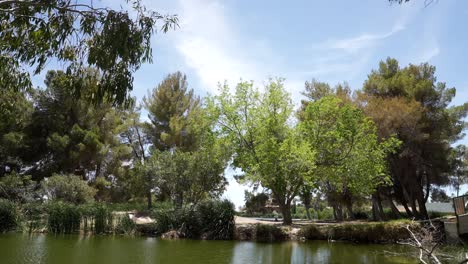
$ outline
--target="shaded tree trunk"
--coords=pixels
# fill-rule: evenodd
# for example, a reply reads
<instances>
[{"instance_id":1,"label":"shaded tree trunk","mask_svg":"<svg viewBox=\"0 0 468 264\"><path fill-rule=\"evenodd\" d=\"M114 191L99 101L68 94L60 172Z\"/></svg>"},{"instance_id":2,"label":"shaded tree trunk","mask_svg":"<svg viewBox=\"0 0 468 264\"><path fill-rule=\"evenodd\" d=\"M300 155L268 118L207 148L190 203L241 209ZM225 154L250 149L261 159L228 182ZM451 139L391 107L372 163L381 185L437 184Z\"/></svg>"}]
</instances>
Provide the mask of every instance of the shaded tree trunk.
<instances>
[{"instance_id":1,"label":"shaded tree trunk","mask_svg":"<svg viewBox=\"0 0 468 264\"><path fill-rule=\"evenodd\" d=\"M286 202L282 202L279 204L280 208L283 218L283 225L291 225L292 223L291 207L290 203Z\"/></svg>"},{"instance_id":2,"label":"shaded tree trunk","mask_svg":"<svg viewBox=\"0 0 468 264\"><path fill-rule=\"evenodd\" d=\"M390 197L388 200L390 208L392 212L392 216L395 218L400 218L401 216L401 215L398 209L393 202L393 201Z\"/></svg>"},{"instance_id":3,"label":"shaded tree trunk","mask_svg":"<svg viewBox=\"0 0 468 264\"><path fill-rule=\"evenodd\" d=\"M343 219L343 212L341 206L337 203L333 203L332 205L334 213L335 220L340 222L343 221L344 217Z\"/></svg>"},{"instance_id":4,"label":"shaded tree trunk","mask_svg":"<svg viewBox=\"0 0 468 264\"><path fill-rule=\"evenodd\" d=\"M152 195L150 190L148 190L147 195L147 205L148 209L151 209L152 207Z\"/></svg>"},{"instance_id":5,"label":"shaded tree trunk","mask_svg":"<svg viewBox=\"0 0 468 264\"><path fill-rule=\"evenodd\" d=\"M306 213L308 220L312 220L310 213L310 211L309 211L311 207L310 203L308 204L304 204L306 211Z\"/></svg>"}]
</instances>

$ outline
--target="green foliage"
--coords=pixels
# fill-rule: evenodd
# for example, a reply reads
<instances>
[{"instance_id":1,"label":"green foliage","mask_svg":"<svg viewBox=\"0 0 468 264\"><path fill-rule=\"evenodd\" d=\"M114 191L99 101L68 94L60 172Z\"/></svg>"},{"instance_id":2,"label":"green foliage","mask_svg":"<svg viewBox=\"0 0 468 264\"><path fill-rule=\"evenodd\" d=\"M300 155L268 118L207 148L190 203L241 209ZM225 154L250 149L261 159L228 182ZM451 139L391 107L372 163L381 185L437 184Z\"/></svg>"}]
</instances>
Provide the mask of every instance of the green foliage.
<instances>
[{"instance_id":1,"label":"green foliage","mask_svg":"<svg viewBox=\"0 0 468 264\"><path fill-rule=\"evenodd\" d=\"M88 185L86 181L81 180L79 176L73 175L54 175L47 179L42 182L42 187L45 193L50 200L55 201L62 201L77 204L81 204L89 202L94 201L94 195L96 194L96 190Z\"/></svg>"},{"instance_id":2,"label":"green foliage","mask_svg":"<svg viewBox=\"0 0 468 264\"><path fill-rule=\"evenodd\" d=\"M194 95L193 89L188 90L188 85L186 75L180 72L176 72L167 76L148 96L144 98L144 104L149 113L151 123L147 125L147 133L151 138L153 143L153 147L162 151L171 149L176 147L184 151L188 151L193 150L196 145L197 136L190 127L190 119L195 117L192 115L197 112L200 104L200 99Z\"/></svg>"},{"instance_id":3,"label":"green foliage","mask_svg":"<svg viewBox=\"0 0 468 264\"><path fill-rule=\"evenodd\" d=\"M234 204L228 200L208 200L204 201L197 205L195 210L202 227L202 232L205 239L218 240L228 240L232 239L234 232L235 228L235 224L234 219L235 213Z\"/></svg>"},{"instance_id":4,"label":"green foliage","mask_svg":"<svg viewBox=\"0 0 468 264\"><path fill-rule=\"evenodd\" d=\"M378 186L389 183L386 167L386 156L396 145L394 141L379 143L377 138L375 125L370 119L365 117L360 109L335 97L327 96L309 103L303 114L304 119L301 124L304 135L317 152L317 173L321 175L322 183L339 192L349 191L354 195L364 196L373 193Z\"/></svg>"},{"instance_id":5,"label":"green foliage","mask_svg":"<svg viewBox=\"0 0 468 264\"><path fill-rule=\"evenodd\" d=\"M414 216L420 218L427 218L427 213L424 205L425 201L426 186L432 185L447 185L449 181L449 175L453 173L456 167L451 164L454 160L450 158L453 150L450 144L462 138L466 123L462 120L466 117L468 110L468 103L458 106L449 106L456 92L456 88L450 88L443 82L438 82L435 73L436 68L428 63L417 65L411 64L403 68L400 67L397 60L389 58L385 61L380 62L379 67L370 74L364 84L363 91L364 95L361 103L367 115L373 119L379 128L379 134L384 140L390 134L395 134L402 143L397 152L388 157L391 168L393 182L402 183L393 186L393 192L400 203L411 204L420 204L419 208L412 208ZM404 197L403 192L409 193ZM407 197L412 197L408 201Z\"/></svg>"},{"instance_id":6,"label":"green foliage","mask_svg":"<svg viewBox=\"0 0 468 264\"><path fill-rule=\"evenodd\" d=\"M256 241L261 242L272 242L283 241L287 239L287 235L281 228L276 225L257 224L255 228L256 232L255 237L256 237Z\"/></svg>"},{"instance_id":7,"label":"green foliage","mask_svg":"<svg viewBox=\"0 0 468 264\"><path fill-rule=\"evenodd\" d=\"M19 202L25 202L29 200L32 200L34 184L31 180L31 176L25 175L21 175L14 172L6 175L0 178L0 198L8 199L9 200Z\"/></svg>"},{"instance_id":8,"label":"green foliage","mask_svg":"<svg viewBox=\"0 0 468 264\"><path fill-rule=\"evenodd\" d=\"M133 84L133 73L145 62L151 62L152 56L150 40L157 22L163 20L162 31L166 32L171 28L176 28L178 21L177 16L166 16L146 9L139 0L131 1L133 12L95 7L92 1L87 1L80 3L65 0L39 1L41 0L23 1L0 1L0 36L2 43L0 47L0 58L9 63L6 71L1 66L2 82L13 84L17 90L30 84L29 75L20 70L20 64L26 64L34 67L34 74L39 74L48 61L53 58L63 63L66 67L67 75L71 77L81 76L88 66L96 67L103 76L96 90L88 99L98 102L107 99L119 104L126 101L128 92L132 90ZM70 88L70 94L81 96L83 82L74 81ZM114 41L121 38L128 41Z\"/></svg>"},{"instance_id":9,"label":"green foliage","mask_svg":"<svg viewBox=\"0 0 468 264\"><path fill-rule=\"evenodd\" d=\"M311 225L307 225L301 228L298 233L298 236L301 237L305 238L307 240L321 240L326 238L324 234L316 225L312 224Z\"/></svg>"},{"instance_id":10,"label":"green foliage","mask_svg":"<svg viewBox=\"0 0 468 264\"><path fill-rule=\"evenodd\" d=\"M223 192L227 182L224 176L224 170L227 164L227 155L223 155L223 150L211 145L193 152L184 152L176 150L171 152L167 151L163 152L155 152L151 158L146 162L146 169L150 171L146 173L155 175L154 182L155 187L163 188L165 192L178 207L180 207L184 204L197 203L201 200L211 198L218 198Z\"/></svg>"},{"instance_id":11,"label":"green foliage","mask_svg":"<svg viewBox=\"0 0 468 264\"><path fill-rule=\"evenodd\" d=\"M101 234L109 232L113 227L113 217L112 213L105 204L99 203L98 203L94 205L94 213L93 217L94 219L94 226L93 230L95 234Z\"/></svg>"},{"instance_id":12,"label":"green foliage","mask_svg":"<svg viewBox=\"0 0 468 264\"><path fill-rule=\"evenodd\" d=\"M244 196L245 202L245 207L247 214L251 215L256 213L261 214L267 213L266 212L266 202L268 201L269 197L268 195L262 192L262 193L255 194L247 191L246 189L245 192Z\"/></svg>"},{"instance_id":13,"label":"green foliage","mask_svg":"<svg viewBox=\"0 0 468 264\"><path fill-rule=\"evenodd\" d=\"M335 225L328 231L328 235L331 239L340 240L344 240L365 243L394 243L408 239L410 236L404 225L410 224L415 232L420 228L419 224L409 222L395 221L393 222L365 223L366 224L349 224Z\"/></svg>"},{"instance_id":14,"label":"green foliage","mask_svg":"<svg viewBox=\"0 0 468 264\"><path fill-rule=\"evenodd\" d=\"M79 231L80 226L81 216L80 208L76 205L68 203L60 202L55 202L48 204L47 208L48 218L48 224L47 224L49 232L57 234L61 233L68 234L74 233Z\"/></svg>"},{"instance_id":15,"label":"green foliage","mask_svg":"<svg viewBox=\"0 0 468 264\"><path fill-rule=\"evenodd\" d=\"M169 205L164 205L157 208L152 211L152 216L155 220L156 230L157 234L161 234L173 230L180 231L186 238L201 238L215 240L227 240L232 239L235 227L234 218L235 212L233 204L227 200L210 200L202 202L193 208L182 208L176 209Z\"/></svg>"},{"instance_id":16,"label":"green foliage","mask_svg":"<svg viewBox=\"0 0 468 264\"><path fill-rule=\"evenodd\" d=\"M0 199L0 233L2 233L8 231L13 230L17 227L18 223L17 209L15 204L12 202L4 199Z\"/></svg>"},{"instance_id":17,"label":"green foliage","mask_svg":"<svg viewBox=\"0 0 468 264\"><path fill-rule=\"evenodd\" d=\"M301 137L297 130L291 125L292 111L293 107L289 95L283 86L282 80L271 80L265 87L265 92L261 95L251 82L240 82L236 87L235 93L231 94L228 85L220 86L220 95L210 99L209 104L212 115L217 119L220 130L226 141L230 142L235 153L233 162L234 166L241 168L244 173L241 179L258 184L272 191L272 195L277 201L282 210L284 223L291 224L290 204L299 191L304 182L312 181L314 165L314 151Z\"/></svg>"},{"instance_id":18,"label":"green foliage","mask_svg":"<svg viewBox=\"0 0 468 264\"><path fill-rule=\"evenodd\" d=\"M119 218L118 221L116 229L116 231L127 235L131 235L135 233L136 229L136 225L134 221L127 215L129 214L125 214L125 215Z\"/></svg>"}]
</instances>

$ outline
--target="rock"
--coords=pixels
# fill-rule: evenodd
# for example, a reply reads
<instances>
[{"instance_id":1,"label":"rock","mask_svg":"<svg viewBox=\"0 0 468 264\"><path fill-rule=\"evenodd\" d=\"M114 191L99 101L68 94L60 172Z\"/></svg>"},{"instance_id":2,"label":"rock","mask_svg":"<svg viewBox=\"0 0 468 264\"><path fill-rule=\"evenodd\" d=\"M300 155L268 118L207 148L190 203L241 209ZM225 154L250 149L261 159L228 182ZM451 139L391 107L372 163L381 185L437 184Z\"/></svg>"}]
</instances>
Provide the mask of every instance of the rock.
<instances>
[{"instance_id":1,"label":"rock","mask_svg":"<svg viewBox=\"0 0 468 264\"><path fill-rule=\"evenodd\" d=\"M184 238L185 236L184 234L180 232L175 230L171 230L161 235L161 238L164 239L177 239Z\"/></svg>"}]
</instances>

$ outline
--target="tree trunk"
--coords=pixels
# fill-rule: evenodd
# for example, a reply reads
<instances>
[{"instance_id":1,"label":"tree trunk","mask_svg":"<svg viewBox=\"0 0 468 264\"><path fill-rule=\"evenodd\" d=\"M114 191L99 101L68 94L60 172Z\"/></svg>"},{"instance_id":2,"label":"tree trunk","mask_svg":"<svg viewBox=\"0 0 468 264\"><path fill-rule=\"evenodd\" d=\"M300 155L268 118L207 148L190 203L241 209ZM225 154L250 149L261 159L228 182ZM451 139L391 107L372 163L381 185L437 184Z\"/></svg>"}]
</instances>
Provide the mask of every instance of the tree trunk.
<instances>
[{"instance_id":1,"label":"tree trunk","mask_svg":"<svg viewBox=\"0 0 468 264\"><path fill-rule=\"evenodd\" d=\"M308 204L304 204L306 212L306 213L308 220L312 220L311 216L309 211L311 207L310 203Z\"/></svg>"},{"instance_id":2,"label":"tree trunk","mask_svg":"<svg viewBox=\"0 0 468 264\"><path fill-rule=\"evenodd\" d=\"M400 213L398 209L393 202L393 201L390 197L388 200L390 208L392 212L393 217L396 219L401 217Z\"/></svg>"},{"instance_id":3,"label":"tree trunk","mask_svg":"<svg viewBox=\"0 0 468 264\"><path fill-rule=\"evenodd\" d=\"M425 197L421 197L424 199L418 199L418 203L419 211L421 219L427 219L429 218L427 210L425 205L424 198Z\"/></svg>"},{"instance_id":4,"label":"tree trunk","mask_svg":"<svg viewBox=\"0 0 468 264\"><path fill-rule=\"evenodd\" d=\"M335 220L339 222L343 221L343 214L341 206L337 203L335 203L332 205L334 212Z\"/></svg>"},{"instance_id":5,"label":"tree trunk","mask_svg":"<svg viewBox=\"0 0 468 264\"><path fill-rule=\"evenodd\" d=\"M381 216L378 211L377 207L377 203L376 196L374 193L371 198L372 204L372 215L373 221L380 221L382 220Z\"/></svg>"},{"instance_id":6,"label":"tree trunk","mask_svg":"<svg viewBox=\"0 0 468 264\"><path fill-rule=\"evenodd\" d=\"M408 217L413 217L414 215L413 213L408 206L407 202L406 201L402 199L400 202L403 206L406 212Z\"/></svg>"},{"instance_id":7,"label":"tree trunk","mask_svg":"<svg viewBox=\"0 0 468 264\"><path fill-rule=\"evenodd\" d=\"M284 202L283 202L279 204L283 219L283 225L290 225L292 224L291 207L290 203Z\"/></svg>"},{"instance_id":8,"label":"tree trunk","mask_svg":"<svg viewBox=\"0 0 468 264\"><path fill-rule=\"evenodd\" d=\"M386 220L386 216L382 206L382 201L381 203L380 195L378 194L376 195L376 199L377 209L378 211L381 216L381 218L382 220Z\"/></svg>"},{"instance_id":9,"label":"tree trunk","mask_svg":"<svg viewBox=\"0 0 468 264\"><path fill-rule=\"evenodd\" d=\"M353 211L352 204L351 200L349 200L345 202L345 205L349 215L348 216L349 219L354 220L355 218L354 212Z\"/></svg>"},{"instance_id":10,"label":"tree trunk","mask_svg":"<svg viewBox=\"0 0 468 264\"><path fill-rule=\"evenodd\" d=\"M148 209L151 209L152 207L152 195L150 189L147 193L147 203Z\"/></svg>"}]
</instances>

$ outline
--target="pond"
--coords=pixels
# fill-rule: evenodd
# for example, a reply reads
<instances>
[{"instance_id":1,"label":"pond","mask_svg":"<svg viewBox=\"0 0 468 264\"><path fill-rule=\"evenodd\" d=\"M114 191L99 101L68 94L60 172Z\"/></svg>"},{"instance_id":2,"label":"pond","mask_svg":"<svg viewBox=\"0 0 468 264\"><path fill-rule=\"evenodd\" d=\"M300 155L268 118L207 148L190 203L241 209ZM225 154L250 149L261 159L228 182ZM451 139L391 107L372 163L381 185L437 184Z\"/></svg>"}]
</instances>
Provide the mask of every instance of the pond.
<instances>
[{"instance_id":1,"label":"pond","mask_svg":"<svg viewBox=\"0 0 468 264\"><path fill-rule=\"evenodd\" d=\"M325 241L270 243L263 243L231 241L163 240L156 238L113 236L87 236L69 235L65 236L41 235L6 234L0 236L0 264L11 264L48 263L52 264L75 263L101 264L106 263L187 263L191 264L198 263L320 263L417 263L399 254L408 250L404 247L393 245L358 245L347 243L329 243Z\"/></svg>"}]
</instances>

